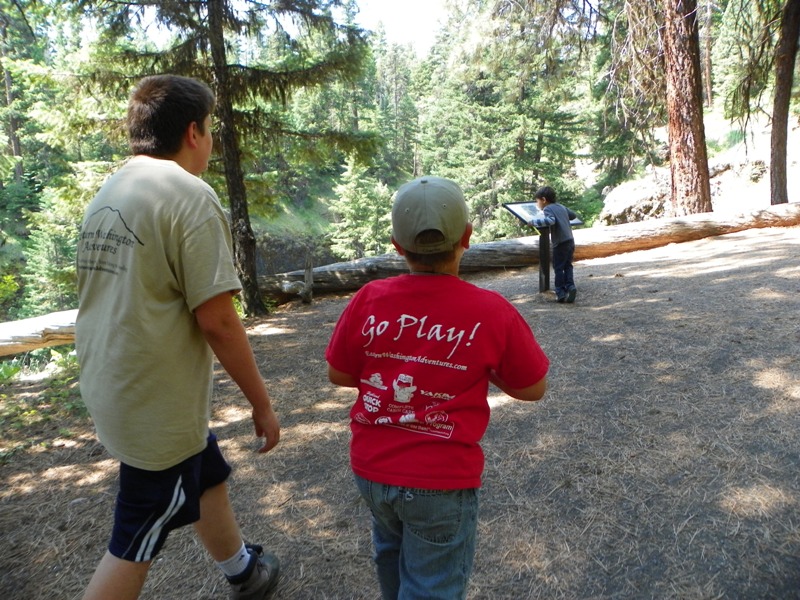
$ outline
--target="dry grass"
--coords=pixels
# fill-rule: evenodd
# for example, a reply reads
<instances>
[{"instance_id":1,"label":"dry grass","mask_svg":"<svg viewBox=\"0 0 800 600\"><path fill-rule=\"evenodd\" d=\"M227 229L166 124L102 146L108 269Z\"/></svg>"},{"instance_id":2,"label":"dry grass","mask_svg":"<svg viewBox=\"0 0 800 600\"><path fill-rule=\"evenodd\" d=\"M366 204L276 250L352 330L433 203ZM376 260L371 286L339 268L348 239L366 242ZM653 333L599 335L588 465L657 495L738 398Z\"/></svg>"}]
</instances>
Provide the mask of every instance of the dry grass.
<instances>
[{"instance_id":1,"label":"dry grass","mask_svg":"<svg viewBox=\"0 0 800 600\"><path fill-rule=\"evenodd\" d=\"M477 284L500 291L520 308L552 360L549 395L534 406L493 394L493 420L483 443L487 460L471 599L680 598L800 598L800 324L800 228L756 230L580 263L575 270L580 292L576 305L555 305L550 294L538 294L534 269L472 276ZM265 457L256 455L246 405L228 380L220 373L214 427L235 470L231 494L246 536L279 553L284 574L276 599L373 599L379 597L370 562L369 518L350 480L347 455L350 392L333 388L325 378L324 346L347 298L327 297L309 305L290 305L253 325L250 333L282 419L283 439L278 449ZM115 485L115 467L94 439L89 421L79 419L26 430L3 432L4 447L31 436L35 443L15 453L0 469L0 597L7 599L77 598L107 544ZM143 599L225 598L226 587L188 528L174 534L152 570ZM4 394L38 393L19 384L0 390Z\"/></svg>"}]
</instances>

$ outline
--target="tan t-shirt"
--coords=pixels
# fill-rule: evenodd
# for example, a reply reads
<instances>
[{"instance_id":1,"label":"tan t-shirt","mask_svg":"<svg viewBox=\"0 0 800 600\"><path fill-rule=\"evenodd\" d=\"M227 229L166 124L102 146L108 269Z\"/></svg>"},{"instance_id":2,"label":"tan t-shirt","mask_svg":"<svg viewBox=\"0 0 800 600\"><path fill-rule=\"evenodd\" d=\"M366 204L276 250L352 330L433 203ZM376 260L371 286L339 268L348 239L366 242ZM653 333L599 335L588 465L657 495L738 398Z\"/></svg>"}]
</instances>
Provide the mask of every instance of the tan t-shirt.
<instances>
[{"instance_id":1,"label":"tan t-shirt","mask_svg":"<svg viewBox=\"0 0 800 600\"><path fill-rule=\"evenodd\" d=\"M217 294L242 289L233 265L230 229L218 199L211 187L172 161L136 155L106 182L87 209L81 229L77 257L79 308L76 326L76 348L81 367L81 393L97 428L98 436L111 455L130 466L150 470L163 470L202 450L206 445L212 388L212 353L194 318L193 310Z\"/></svg>"}]
</instances>

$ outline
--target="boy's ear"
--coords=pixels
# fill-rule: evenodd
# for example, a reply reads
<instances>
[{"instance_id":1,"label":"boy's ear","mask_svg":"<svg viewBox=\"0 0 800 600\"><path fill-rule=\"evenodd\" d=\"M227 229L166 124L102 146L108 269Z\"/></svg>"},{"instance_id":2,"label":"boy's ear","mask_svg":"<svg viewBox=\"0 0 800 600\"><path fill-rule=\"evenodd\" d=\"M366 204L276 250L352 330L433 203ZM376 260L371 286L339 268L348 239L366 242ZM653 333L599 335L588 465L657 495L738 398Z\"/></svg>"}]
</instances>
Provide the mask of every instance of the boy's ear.
<instances>
[{"instance_id":1,"label":"boy's ear","mask_svg":"<svg viewBox=\"0 0 800 600\"><path fill-rule=\"evenodd\" d=\"M198 143L197 138L200 137L199 124L193 120L186 129L184 136L184 142L187 147L191 149L194 149L198 147Z\"/></svg>"},{"instance_id":2,"label":"boy's ear","mask_svg":"<svg viewBox=\"0 0 800 600\"><path fill-rule=\"evenodd\" d=\"M469 249L470 245L470 238L473 232L473 224L468 222L465 228L464 234L462 236L460 242L464 249Z\"/></svg>"},{"instance_id":3,"label":"boy's ear","mask_svg":"<svg viewBox=\"0 0 800 600\"><path fill-rule=\"evenodd\" d=\"M392 243L399 255L404 256L405 256L405 251L396 241L392 235L391 240Z\"/></svg>"}]
</instances>

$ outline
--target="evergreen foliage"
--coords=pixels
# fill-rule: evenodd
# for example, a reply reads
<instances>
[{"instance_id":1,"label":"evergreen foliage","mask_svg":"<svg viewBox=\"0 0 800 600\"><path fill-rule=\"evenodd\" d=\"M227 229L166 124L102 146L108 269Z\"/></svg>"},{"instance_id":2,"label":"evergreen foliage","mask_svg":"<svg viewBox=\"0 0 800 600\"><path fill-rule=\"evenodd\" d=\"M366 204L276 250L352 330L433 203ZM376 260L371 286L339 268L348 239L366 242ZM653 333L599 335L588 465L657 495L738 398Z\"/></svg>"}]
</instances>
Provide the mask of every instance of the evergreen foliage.
<instances>
[{"instance_id":1,"label":"evergreen foliage","mask_svg":"<svg viewBox=\"0 0 800 600\"><path fill-rule=\"evenodd\" d=\"M254 220L253 243L277 253L276 226L287 212L294 215L291 238L308 240L309 253L341 260L389 252L389 210L392 191L413 177L428 173L456 179L465 189L475 225L475 242L531 234L501 207L504 202L526 200L538 185L553 185L562 200L589 222L601 206L601 191L666 158L655 133L666 125L660 3L655 0L584 2L572 0L464 0L449 3L449 16L428 56L418 58L412 48L389 43L381 29L368 35L356 26L357 0L287 0L271 3L225 0L118 3L108 0L0 0L0 66L9 89L0 99L0 318L8 319L75 307L73 252L81 211L103 180L127 154L123 122L128 90L143 74L173 72L205 79L216 90L221 104L214 133L217 153L206 176L230 209L233 223ZM727 0L713 4L708 26L713 48L714 96L722 99L727 117L747 120L751 111L762 108L772 89L773 56L783 3L779 0ZM314 222L307 235L295 229L302 214ZM589 177L575 168L580 160L595 167Z\"/></svg>"},{"instance_id":2,"label":"evergreen foliage","mask_svg":"<svg viewBox=\"0 0 800 600\"><path fill-rule=\"evenodd\" d=\"M96 53L104 62L95 61L94 79L107 89L131 78L165 71L195 77L210 83L217 95L216 135L224 178L226 196L231 212L234 258L242 285L241 301L248 316L267 312L258 290L255 237L251 227L248 195L268 205L283 193L292 192L283 186L294 182L289 153L299 151L302 159L295 164L313 161L316 147L327 146L344 153L363 153L371 151L371 134L332 128L330 120L322 128L302 129L295 127L285 107L296 90L326 85L335 82L352 82L358 77L366 48L362 31L350 23L342 25L333 17L333 10L342 8L346 19L351 20L352 3L333 0L302 1L288 0L271 4L251 1L211 0L190 3L173 0L160 2L115 3L104 0L79 0L75 5L89 19L99 23L100 41ZM163 47L136 43L141 26L149 22L170 36Z\"/></svg>"},{"instance_id":3,"label":"evergreen foliage","mask_svg":"<svg viewBox=\"0 0 800 600\"><path fill-rule=\"evenodd\" d=\"M331 204L331 209L336 216L331 233L332 250L345 259L349 260L386 253L391 250L391 192L387 186L367 174L367 167L350 158L347 168L335 190L336 197Z\"/></svg>"},{"instance_id":4,"label":"evergreen foliage","mask_svg":"<svg viewBox=\"0 0 800 600\"><path fill-rule=\"evenodd\" d=\"M718 42L714 46L715 78L724 101L725 117L741 121L746 126L754 109L762 108L772 72L773 58L772 52L775 43L781 6L780 0L728 0L721 19Z\"/></svg>"}]
</instances>

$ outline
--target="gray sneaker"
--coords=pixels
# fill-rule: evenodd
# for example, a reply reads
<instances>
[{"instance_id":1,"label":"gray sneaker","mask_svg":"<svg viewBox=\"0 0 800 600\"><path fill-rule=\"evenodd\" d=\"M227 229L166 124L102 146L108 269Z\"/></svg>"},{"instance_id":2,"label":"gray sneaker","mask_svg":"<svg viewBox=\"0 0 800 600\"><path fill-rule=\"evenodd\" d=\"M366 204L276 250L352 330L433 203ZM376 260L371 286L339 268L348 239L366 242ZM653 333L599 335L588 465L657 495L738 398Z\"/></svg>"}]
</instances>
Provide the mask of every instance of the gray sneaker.
<instances>
[{"instance_id":1,"label":"gray sneaker","mask_svg":"<svg viewBox=\"0 0 800 600\"><path fill-rule=\"evenodd\" d=\"M255 563L251 572L245 581L236 583L231 582L230 600L263 600L267 598L275 587L279 578L279 560L274 554L264 552L262 546L246 544L247 551L255 558Z\"/></svg>"},{"instance_id":2,"label":"gray sneaker","mask_svg":"<svg viewBox=\"0 0 800 600\"><path fill-rule=\"evenodd\" d=\"M575 287L571 287L568 292L566 298L566 302L569 303L574 303L574 302L576 298L577 291Z\"/></svg>"}]
</instances>

